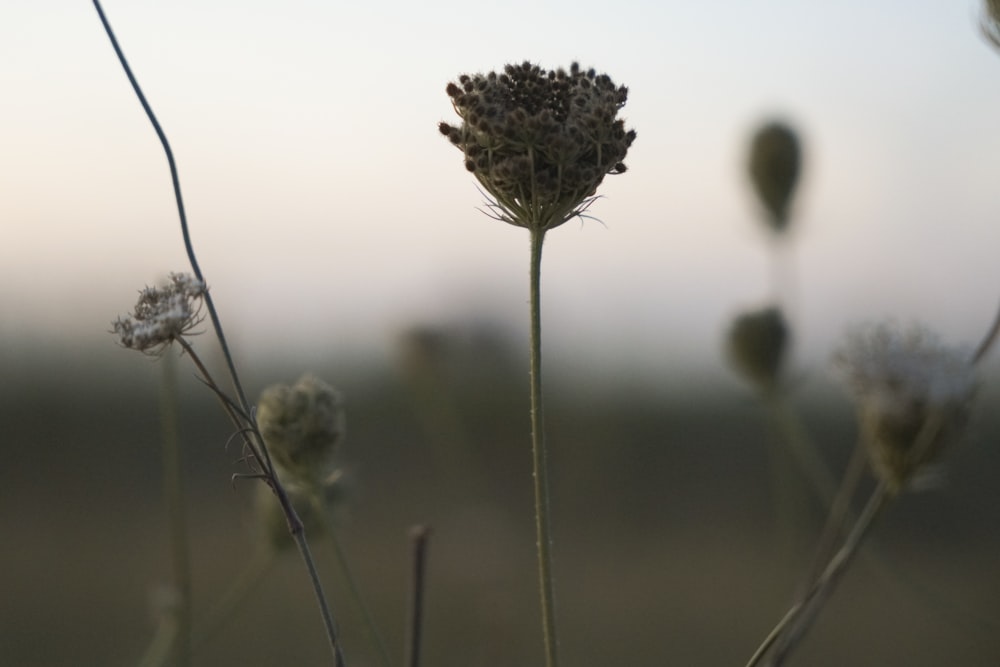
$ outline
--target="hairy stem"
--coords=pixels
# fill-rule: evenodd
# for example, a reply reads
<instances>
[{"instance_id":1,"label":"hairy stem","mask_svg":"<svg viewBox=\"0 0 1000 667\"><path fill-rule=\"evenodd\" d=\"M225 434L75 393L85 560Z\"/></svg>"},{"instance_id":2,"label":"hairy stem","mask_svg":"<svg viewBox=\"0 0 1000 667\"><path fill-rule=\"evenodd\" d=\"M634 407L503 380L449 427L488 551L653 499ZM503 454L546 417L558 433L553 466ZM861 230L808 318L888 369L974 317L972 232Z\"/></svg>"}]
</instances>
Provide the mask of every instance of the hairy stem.
<instances>
[{"instance_id":1,"label":"hairy stem","mask_svg":"<svg viewBox=\"0 0 1000 667\"><path fill-rule=\"evenodd\" d=\"M546 230L532 227L530 231L531 252L530 259L530 401L536 528L536 540L543 633L546 657L546 667L557 667L558 643L557 639L551 550L552 538L549 499L549 485L547 465L547 452L544 434L541 369L541 336L540 279L542 247Z\"/></svg>"}]
</instances>

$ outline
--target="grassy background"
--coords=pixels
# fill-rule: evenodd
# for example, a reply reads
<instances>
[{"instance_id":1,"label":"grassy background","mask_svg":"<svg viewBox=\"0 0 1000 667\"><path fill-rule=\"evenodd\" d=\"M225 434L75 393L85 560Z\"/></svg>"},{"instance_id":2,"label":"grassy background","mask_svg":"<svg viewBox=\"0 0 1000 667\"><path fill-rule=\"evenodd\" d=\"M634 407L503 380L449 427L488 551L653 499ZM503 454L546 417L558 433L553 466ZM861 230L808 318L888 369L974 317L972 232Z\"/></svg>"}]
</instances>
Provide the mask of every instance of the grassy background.
<instances>
[{"instance_id":1,"label":"grassy background","mask_svg":"<svg viewBox=\"0 0 1000 667\"><path fill-rule=\"evenodd\" d=\"M701 377L665 377L661 387L637 386L621 377L593 387L553 371L546 387L553 484L556 584L564 665L742 665L784 611L822 520L820 507L793 474L755 397L735 384L714 384ZM409 565L407 532L415 522L431 525L425 665L465 667L541 664L542 656L535 585L526 366L519 346L415 338L393 365L247 360L251 396L273 381L292 382L307 368L341 388L348 398L348 438L341 453L353 493L339 516L340 534L394 654L400 656ZM135 664L154 632L150 595L170 574L161 481L157 396L161 363L112 348L101 350L8 350L2 360L3 464L0 468L0 664L30 666ZM792 663L815 666L869 665L994 667L1000 663L1000 467L996 378L984 386L970 438L947 458L947 482L937 489L903 497L878 524L870 553L851 570ZM181 362L181 421L191 534L197 622L257 549L251 484L230 485L238 451L225 449L230 429L208 392L190 377L190 366ZM197 655L199 665L326 665L323 633L302 567L294 553L283 554L231 623ZM795 403L831 468L842 469L855 436L851 408L843 394L817 378L805 379ZM329 546L317 540L317 555L342 626L349 667L376 665L343 589Z\"/></svg>"}]
</instances>

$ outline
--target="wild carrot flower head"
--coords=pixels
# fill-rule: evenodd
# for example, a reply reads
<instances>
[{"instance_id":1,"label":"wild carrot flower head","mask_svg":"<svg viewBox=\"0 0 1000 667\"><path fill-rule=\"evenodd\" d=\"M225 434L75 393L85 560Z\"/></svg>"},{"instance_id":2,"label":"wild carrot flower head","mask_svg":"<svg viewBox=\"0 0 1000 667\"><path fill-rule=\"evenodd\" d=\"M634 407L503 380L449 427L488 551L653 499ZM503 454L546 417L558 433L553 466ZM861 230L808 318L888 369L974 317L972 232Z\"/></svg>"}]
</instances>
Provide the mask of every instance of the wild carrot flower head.
<instances>
[{"instance_id":1,"label":"wild carrot flower head","mask_svg":"<svg viewBox=\"0 0 1000 667\"><path fill-rule=\"evenodd\" d=\"M167 284L162 287L147 287L142 290L132 314L124 318L120 317L114 321L112 331L124 347L155 355L161 352L172 342L191 332L201 321L201 306L208 287L187 273L171 273Z\"/></svg>"},{"instance_id":2,"label":"wild carrot flower head","mask_svg":"<svg viewBox=\"0 0 1000 667\"><path fill-rule=\"evenodd\" d=\"M271 457L283 478L290 483L319 488L327 478L336 473L334 457L336 446L343 437L345 431L343 404L340 394L328 384L311 375L305 375L293 386L278 384L265 388L260 397L257 410L257 423Z\"/></svg>"},{"instance_id":3,"label":"wild carrot flower head","mask_svg":"<svg viewBox=\"0 0 1000 667\"><path fill-rule=\"evenodd\" d=\"M507 65L502 73L462 75L445 88L462 123L456 127L442 121L438 130L464 153L465 165L494 200L488 204L494 217L517 226L543 230L554 228L585 211L605 175L625 172L624 158L637 133L627 129L617 114L627 101L627 87L615 85L609 76L573 64L568 72L562 69L547 71L527 61L519 65Z\"/></svg>"},{"instance_id":4,"label":"wild carrot flower head","mask_svg":"<svg viewBox=\"0 0 1000 667\"><path fill-rule=\"evenodd\" d=\"M861 434L865 440L873 467L877 475L888 483L892 492L901 491L925 465L934 462L946 447L960 436L964 428L976 387L976 375L967 350L945 347L926 329L914 327L906 330L886 324L854 333L835 358L854 394L858 406Z\"/></svg>"},{"instance_id":5,"label":"wild carrot flower head","mask_svg":"<svg viewBox=\"0 0 1000 667\"><path fill-rule=\"evenodd\" d=\"M757 194L769 215L768 223L774 232L781 233L787 228L790 219L789 212L801 165L801 153L799 141L796 132L784 123L772 122L760 128L755 134L752 140L748 165L751 179Z\"/></svg>"}]
</instances>

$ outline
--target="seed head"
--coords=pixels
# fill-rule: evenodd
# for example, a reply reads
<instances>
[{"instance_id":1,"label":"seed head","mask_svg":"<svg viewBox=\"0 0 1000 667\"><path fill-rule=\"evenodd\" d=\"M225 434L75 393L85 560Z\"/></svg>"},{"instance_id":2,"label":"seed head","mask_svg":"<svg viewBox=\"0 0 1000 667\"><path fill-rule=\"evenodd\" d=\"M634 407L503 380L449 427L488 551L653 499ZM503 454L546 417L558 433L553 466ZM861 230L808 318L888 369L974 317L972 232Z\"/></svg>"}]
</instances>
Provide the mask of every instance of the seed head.
<instances>
[{"instance_id":1,"label":"seed head","mask_svg":"<svg viewBox=\"0 0 1000 667\"><path fill-rule=\"evenodd\" d=\"M861 434L866 443L872 465L877 475L889 484L890 491L896 493L903 489L923 467L937 460L946 447L958 439L964 430L976 387L976 376L967 350L945 347L926 329L914 327L905 330L888 324L853 333L835 358L854 394L858 409Z\"/></svg>"},{"instance_id":2,"label":"seed head","mask_svg":"<svg viewBox=\"0 0 1000 667\"><path fill-rule=\"evenodd\" d=\"M171 273L167 284L162 287L147 287L142 290L132 314L114 321L112 332L123 346L153 355L159 354L175 340L190 333L201 321L201 306L208 287L189 274Z\"/></svg>"},{"instance_id":3,"label":"seed head","mask_svg":"<svg viewBox=\"0 0 1000 667\"><path fill-rule=\"evenodd\" d=\"M340 394L329 385L311 375L305 375L293 386L278 384L265 388L260 397L257 410L257 424L272 460L279 469L281 476L290 482L317 488L336 471L334 456L336 446L344 436L344 411Z\"/></svg>"},{"instance_id":4,"label":"seed head","mask_svg":"<svg viewBox=\"0 0 1000 667\"><path fill-rule=\"evenodd\" d=\"M785 320L779 308L772 306L739 315L733 322L728 335L728 353L729 359L735 370L763 390L768 391L777 386L783 361L790 336Z\"/></svg>"},{"instance_id":5,"label":"seed head","mask_svg":"<svg viewBox=\"0 0 1000 667\"><path fill-rule=\"evenodd\" d=\"M507 65L502 73L461 75L458 80L445 88L462 123L457 127L441 122L438 130L463 152L466 169L472 172L493 201L488 204L494 217L517 226L545 230L555 227L580 214L588 206L605 175L625 172L623 161L637 134L616 117L628 98L626 86L616 86L607 75L581 71L575 62L568 73L564 70L548 71L526 61L518 65Z\"/></svg>"},{"instance_id":6,"label":"seed head","mask_svg":"<svg viewBox=\"0 0 1000 667\"><path fill-rule=\"evenodd\" d=\"M789 221L789 209L798 179L801 162L801 154L799 141L795 132L785 124L772 122L759 129L752 139L749 162L749 170L752 182L757 193L769 216L768 223L775 233L781 233L787 228Z\"/></svg>"}]
</instances>

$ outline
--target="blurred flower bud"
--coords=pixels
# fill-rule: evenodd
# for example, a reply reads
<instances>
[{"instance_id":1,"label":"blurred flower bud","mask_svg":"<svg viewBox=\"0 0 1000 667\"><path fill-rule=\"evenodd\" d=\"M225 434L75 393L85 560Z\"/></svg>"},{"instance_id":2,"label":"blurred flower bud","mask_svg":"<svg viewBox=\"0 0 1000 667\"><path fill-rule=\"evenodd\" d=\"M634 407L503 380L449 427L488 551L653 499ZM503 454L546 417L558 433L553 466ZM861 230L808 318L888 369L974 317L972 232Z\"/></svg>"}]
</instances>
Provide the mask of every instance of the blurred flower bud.
<instances>
[{"instance_id":1,"label":"blurred flower bud","mask_svg":"<svg viewBox=\"0 0 1000 667\"><path fill-rule=\"evenodd\" d=\"M768 223L776 234L784 232L789 224L789 210L801 167L801 153L799 140L794 130L780 122L772 122L759 129L752 139L749 163L749 172L756 192L769 215Z\"/></svg>"},{"instance_id":2,"label":"blurred flower bud","mask_svg":"<svg viewBox=\"0 0 1000 667\"><path fill-rule=\"evenodd\" d=\"M790 336L788 328L779 308L772 306L766 308L745 313L736 317L729 331L727 344L729 360L736 371L764 391L769 391L776 387Z\"/></svg>"},{"instance_id":3,"label":"blurred flower bud","mask_svg":"<svg viewBox=\"0 0 1000 667\"><path fill-rule=\"evenodd\" d=\"M273 385L262 391L257 408L257 422L271 458L284 479L291 483L318 488L335 470L334 457L336 446L344 435L345 421L341 395L331 386L311 375L304 375L295 386Z\"/></svg>"},{"instance_id":4,"label":"blurred flower bud","mask_svg":"<svg viewBox=\"0 0 1000 667\"><path fill-rule=\"evenodd\" d=\"M926 329L916 328L905 330L885 325L852 334L845 346L835 357L835 361L844 373L854 393L858 407L860 427L875 474L887 483L892 493L898 493L941 456L942 451L963 433L976 386L974 368L967 351L943 346Z\"/></svg>"}]
</instances>

